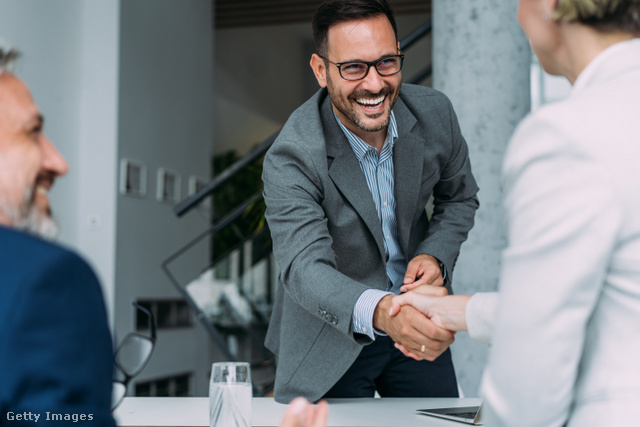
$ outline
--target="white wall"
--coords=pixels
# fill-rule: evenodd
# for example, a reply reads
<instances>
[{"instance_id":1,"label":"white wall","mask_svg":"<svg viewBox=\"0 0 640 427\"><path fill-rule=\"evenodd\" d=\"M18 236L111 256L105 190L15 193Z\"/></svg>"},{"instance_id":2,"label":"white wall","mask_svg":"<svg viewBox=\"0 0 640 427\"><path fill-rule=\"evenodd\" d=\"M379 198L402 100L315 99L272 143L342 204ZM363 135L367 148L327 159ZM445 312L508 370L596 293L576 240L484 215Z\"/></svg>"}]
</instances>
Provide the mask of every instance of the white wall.
<instances>
[{"instance_id":1,"label":"white wall","mask_svg":"<svg viewBox=\"0 0 640 427\"><path fill-rule=\"evenodd\" d=\"M173 205L158 201L156 197L158 167L170 169L181 175L181 196L186 198L188 177L192 175L208 178L212 140L213 57L212 2L208 0L128 0L121 3L121 15L118 122L118 159L130 159L144 163L147 169L147 195L143 198L118 195L117 214L116 312L132 313L130 302L135 299L153 299L176 298L178 294L160 268L162 261L208 227L206 216L196 209L181 219L173 214ZM174 372L195 371L196 390L205 395L208 389L207 371L209 364L208 340L198 323L192 328L176 331L159 331L157 352L140 379L162 377ZM116 331L129 331L132 326L132 316L116 318Z\"/></svg>"},{"instance_id":2,"label":"white wall","mask_svg":"<svg viewBox=\"0 0 640 427\"><path fill-rule=\"evenodd\" d=\"M58 180L51 193L53 210L61 225L61 242L76 248L96 267L103 284L108 305L112 308L114 255L114 173L111 169L111 163L115 157L115 85L117 81L117 47L119 2L104 0L85 2L78 0L60 0L53 2L38 0L0 0L0 36L17 45L24 54L15 71L29 86L45 117L45 131L67 160L70 166L68 177ZM88 212L96 213L102 221L98 229L89 225Z\"/></svg>"},{"instance_id":3,"label":"white wall","mask_svg":"<svg viewBox=\"0 0 640 427\"><path fill-rule=\"evenodd\" d=\"M199 211L179 220L172 214L172 206L155 200L156 173L159 166L174 169L182 175L182 196L187 195L187 179L190 174L208 178L212 136L212 63L213 51L212 2L208 0L90 0L0 0L0 36L18 46L24 55L15 71L30 87L46 118L45 131L69 162L70 174L57 182L51 194L53 208L62 225L61 241L75 248L93 263L101 279L116 338L121 338L133 329L132 300L150 298L175 298L179 296L160 269L160 262L207 226L206 216ZM207 373L211 355L210 343L199 324L191 328L159 333L157 349L140 380L195 370L195 391L202 396L207 392ZM146 163L149 176L147 196L139 200L117 194L120 158L130 158Z\"/></svg>"}]
</instances>

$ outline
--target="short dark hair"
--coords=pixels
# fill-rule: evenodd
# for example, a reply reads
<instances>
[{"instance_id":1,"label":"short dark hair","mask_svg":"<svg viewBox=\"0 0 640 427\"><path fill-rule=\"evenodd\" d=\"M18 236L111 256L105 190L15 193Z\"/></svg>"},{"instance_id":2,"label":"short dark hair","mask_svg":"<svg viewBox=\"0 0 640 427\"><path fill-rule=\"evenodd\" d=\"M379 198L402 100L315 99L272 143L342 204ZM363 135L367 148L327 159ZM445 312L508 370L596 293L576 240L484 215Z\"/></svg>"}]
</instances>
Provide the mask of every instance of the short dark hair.
<instances>
[{"instance_id":1,"label":"short dark hair","mask_svg":"<svg viewBox=\"0 0 640 427\"><path fill-rule=\"evenodd\" d=\"M317 9L312 20L312 24L316 53L322 56L327 56L327 51L328 31L330 27L339 23L348 21L368 19L373 18L379 15L385 15L388 19L393 29L397 42L397 28L393 11L386 0L326 0Z\"/></svg>"}]
</instances>

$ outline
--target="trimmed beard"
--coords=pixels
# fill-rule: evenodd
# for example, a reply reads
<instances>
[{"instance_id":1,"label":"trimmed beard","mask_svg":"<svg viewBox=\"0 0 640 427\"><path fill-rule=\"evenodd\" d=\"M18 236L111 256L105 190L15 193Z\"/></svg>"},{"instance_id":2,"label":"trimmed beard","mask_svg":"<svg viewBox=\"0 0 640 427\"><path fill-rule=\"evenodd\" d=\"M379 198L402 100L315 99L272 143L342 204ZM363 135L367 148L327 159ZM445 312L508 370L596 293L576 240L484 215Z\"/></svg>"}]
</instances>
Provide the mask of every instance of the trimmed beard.
<instances>
[{"instance_id":1,"label":"trimmed beard","mask_svg":"<svg viewBox=\"0 0 640 427\"><path fill-rule=\"evenodd\" d=\"M35 190L31 188L25 190L24 197L25 203L19 207L11 206L7 205L6 201L0 198L0 209L9 220L15 229L32 233L48 240L53 240L58 236L59 228L57 222L53 219L49 210L44 212L37 207L34 200Z\"/></svg>"},{"instance_id":2,"label":"trimmed beard","mask_svg":"<svg viewBox=\"0 0 640 427\"><path fill-rule=\"evenodd\" d=\"M332 96L334 92L332 83L332 79L328 71L326 75L327 83L327 87L331 101L334 107L360 129L366 132L377 132L388 128L390 120L390 114L397 98L392 101L389 97L394 94L394 90L386 86L378 93L374 94L368 91L361 91L353 93L347 97L346 101L347 103L343 104L343 99L338 96L334 97ZM360 97L368 97L372 98L383 95L387 96L386 100L389 104L388 112L386 111L379 114L388 114L385 120L377 126L370 126L363 122L353 106L348 103L349 100L354 100ZM378 117L370 117L374 118Z\"/></svg>"}]
</instances>

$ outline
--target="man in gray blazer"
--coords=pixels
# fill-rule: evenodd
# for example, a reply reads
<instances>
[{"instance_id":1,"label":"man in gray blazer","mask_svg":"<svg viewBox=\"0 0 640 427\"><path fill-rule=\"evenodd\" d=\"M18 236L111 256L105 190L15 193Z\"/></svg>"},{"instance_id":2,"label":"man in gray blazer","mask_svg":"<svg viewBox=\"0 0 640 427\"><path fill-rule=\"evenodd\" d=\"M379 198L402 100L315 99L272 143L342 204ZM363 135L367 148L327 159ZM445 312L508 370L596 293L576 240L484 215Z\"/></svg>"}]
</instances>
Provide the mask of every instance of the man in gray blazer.
<instances>
[{"instance_id":1,"label":"man in gray blazer","mask_svg":"<svg viewBox=\"0 0 640 427\"><path fill-rule=\"evenodd\" d=\"M263 175L266 216L272 234L275 256L280 268L280 283L265 345L279 356L274 399L286 403L300 394L312 402L324 397L372 397L376 390L382 396L457 396L457 385L448 347L453 341L452 333L439 328L412 307L406 305L395 318L388 315L392 295L399 293L403 284L450 287L453 267L478 207L476 183L471 173L468 150L449 100L443 94L423 86L401 85L402 56L399 47L394 16L386 0L327 0L318 8L313 23L317 54L312 55L311 66L322 89L292 114L266 156ZM395 341L424 358L421 362L406 357L393 346ZM425 208L433 194L434 208L430 219Z\"/></svg>"}]
</instances>

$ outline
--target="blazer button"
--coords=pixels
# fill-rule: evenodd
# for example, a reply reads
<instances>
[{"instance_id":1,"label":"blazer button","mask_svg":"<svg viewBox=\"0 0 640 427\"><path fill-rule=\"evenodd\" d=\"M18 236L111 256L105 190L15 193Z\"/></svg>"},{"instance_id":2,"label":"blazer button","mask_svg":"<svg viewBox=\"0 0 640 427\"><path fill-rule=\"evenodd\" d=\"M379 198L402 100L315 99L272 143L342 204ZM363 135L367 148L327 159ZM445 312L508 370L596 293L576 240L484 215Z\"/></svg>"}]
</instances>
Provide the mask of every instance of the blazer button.
<instances>
[{"instance_id":1,"label":"blazer button","mask_svg":"<svg viewBox=\"0 0 640 427\"><path fill-rule=\"evenodd\" d=\"M334 316L332 316L331 322L333 325L337 325L338 323L338 319Z\"/></svg>"}]
</instances>

